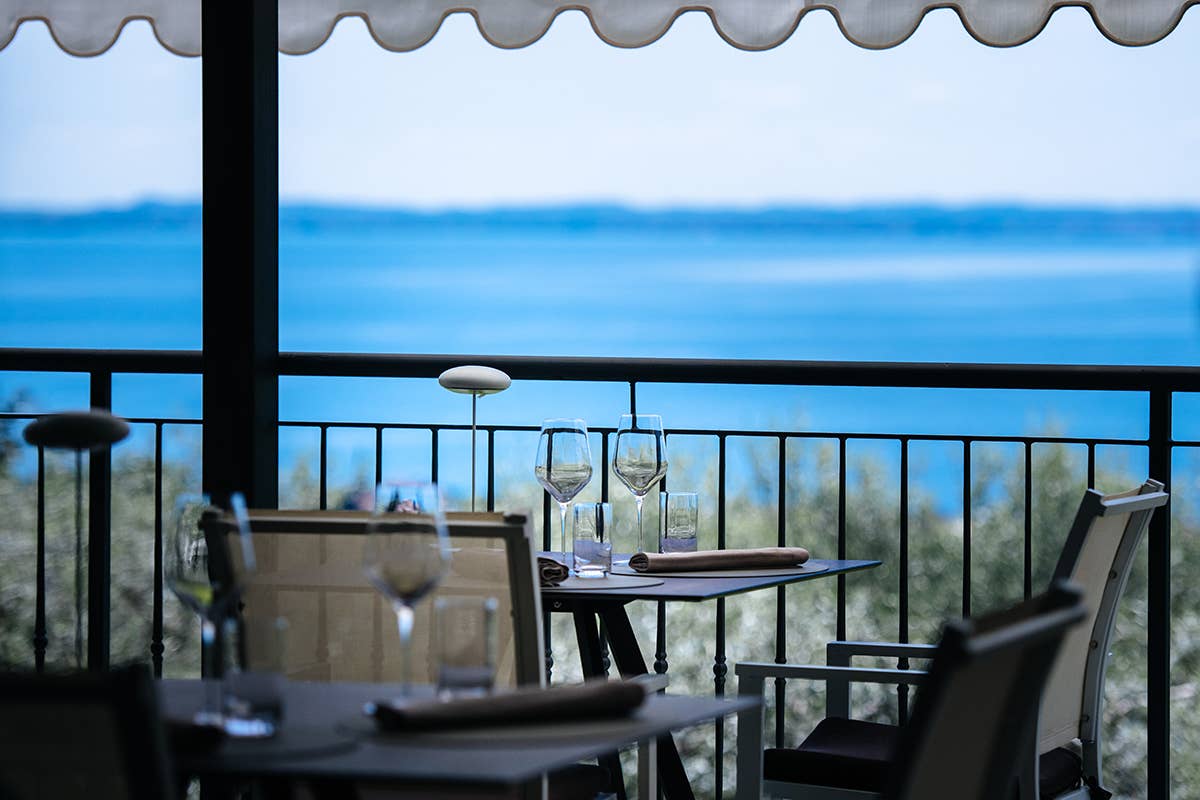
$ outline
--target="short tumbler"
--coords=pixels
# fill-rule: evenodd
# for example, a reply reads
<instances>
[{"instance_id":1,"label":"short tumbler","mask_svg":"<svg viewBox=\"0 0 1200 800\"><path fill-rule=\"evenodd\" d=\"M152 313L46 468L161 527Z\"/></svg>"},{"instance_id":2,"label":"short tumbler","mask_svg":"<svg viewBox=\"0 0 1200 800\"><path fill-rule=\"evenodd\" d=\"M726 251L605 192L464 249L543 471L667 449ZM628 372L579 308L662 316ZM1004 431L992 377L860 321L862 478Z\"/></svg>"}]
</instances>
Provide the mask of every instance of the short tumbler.
<instances>
[{"instance_id":1,"label":"short tumbler","mask_svg":"<svg viewBox=\"0 0 1200 800\"><path fill-rule=\"evenodd\" d=\"M577 576L584 579L603 578L612 570L612 546L610 538L612 529L612 511L610 503L576 503L574 507L574 544L573 548L574 568Z\"/></svg>"},{"instance_id":2,"label":"short tumbler","mask_svg":"<svg viewBox=\"0 0 1200 800\"><path fill-rule=\"evenodd\" d=\"M488 596L463 596L440 596L435 600L434 611L437 661L438 667L438 693L443 696L485 694L491 690L495 682L496 668L497 636L495 619L498 605L496 598Z\"/></svg>"},{"instance_id":3,"label":"short tumbler","mask_svg":"<svg viewBox=\"0 0 1200 800\"><path fill-rule=\"evenodd\" d=\"M661 492L660 497L660 551L664 553L695 552L697 548L698 495L693 492Z\"/></svg>"}]
</instances>

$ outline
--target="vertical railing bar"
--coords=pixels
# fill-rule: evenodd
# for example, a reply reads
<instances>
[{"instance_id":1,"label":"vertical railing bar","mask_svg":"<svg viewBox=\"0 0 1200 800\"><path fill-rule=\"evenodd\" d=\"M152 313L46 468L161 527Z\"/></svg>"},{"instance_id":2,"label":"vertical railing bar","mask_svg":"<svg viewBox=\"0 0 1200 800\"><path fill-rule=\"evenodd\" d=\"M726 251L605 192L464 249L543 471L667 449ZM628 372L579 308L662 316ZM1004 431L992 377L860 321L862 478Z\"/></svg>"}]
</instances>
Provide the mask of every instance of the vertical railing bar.
<instances>
[{"instance_id":1,"label":"vertical railing bar","mask_svg":"<svg viewBox=\"0 0 1200 800\"><path fill-rule=\"evenodd\" d=\"M1087 442L1087 488L1095 488L1096 480L1096 446L1094 442Z\"/></svg>"},{"instance_id":2,"label":"vertical railing bar","mask_svg":"<svg viewBox=\"0 0 1200 800\"><path fill-rule=\"evenodd\" d=\"M629 406L631 415L637 415L636 404L636 381L629 381L629 397L630 401Z\"/></svg>"},{"instance_id":3,"label":"vertical railing bar","mask_svg":"<svg viewBox=\"0 0 1200 800\"><path fill-rule=\"evenodd\" d=\"M327 426L321 425L319 428L319 510L327 510Z\"/></svg>"},{"instance_id":4,"label":"vertical railing bar","mask_svg":"<svg viewBox=\"0 0 1200 800\"><path fill-rule=\"evenodd\" d=\"M438 483L439 477L439 429L436 425L429 428L431 436L431 464L430 466L431 482Z\"/></svg>"},{"instance_id":5,"label":"vertical railing bar","mask_svg":"<svg viewBox=\"0 0 1200 800\"><path fill-rule=\"evenodd\" d=\"M89 454L88 535L88 582L87 664L89 670L103 672L109 669L110 649L111 533L111 448L107 447ZM94 409L112 410L112 373L107 371L92 371L90 375L90 405Z\"/></svg>"},{"instance_id":6,"label":"vertical railing bar","mask_svg":"<svg viewBox=\"0 0 1200 800\"><path fill-rule=\"evenodd\" d=\"M714 692L716 696L723 696L727 671L725 645L725 627L726 619L725 598L719 598L716 603L714 672ZM718 537L717 546L719 550L726 548L726 487L727 449L726 433L720 433L718 437ZM724 719L720 717L715 721L715 791L718 798L722 797L723 783Z\"/></svg>"},{"instance_id":7,"label":"vertical railing bar","mask_svg":"<svg viewBox=\"0 0 1200 800\"><path fill-rule=\"evenodd\" d=\"M600 465L601 481L601 502L609 502L609 441L607 432L600 432L601 446L601 461Z\"/></svg>"},{"instance_id":8,"label":"vertical railing bar","mask_svg":"<svg viewBox=\"0 0 1200 800\"><path fill-rule=\"evenodd\" d=\"M900 535L899 548L898 635L900 643L908 643L910 634L909 615L909 449L910 443L908 437L900 437L900 474L899 519ZM908 685L897 686L899 720L901 725L906 724L908 719ZM908 658L900 658L898 664L899 669L908 669L910 665Z\"/></svg>"},{"instance_id":9,"label":"vertical railing bar","mask_svg":"<svg viewBox=\"0 0 1200 800\"><path fill-rule=\"evenodd\" d=\"M1025 441L1024 446L1024 541L1023 564L1024 596L1025 600L1031 599L1033 590L1032 583L1033 539L1032 523L1033 481L1033 442Z\"/></svg>"},{"instance_id":10,"label":"vertical railing bar","mask_svg":"<svg viewBox=\"0 0 1200 800\"><path fill-rule=\"evenodd\" d=\"M838 515L837 523L838 529L837 551L839 560L845 560L847 552L847 520L846 516L847 472L847 441L845 436L839 436ZM836 639L843 640L847 639L846 622L846 584L845 575L837 575L837 602Z\"/></svg>"},{"instance_id":11,"label":"vertical railing bar","mask_svg":"<svg viewBox=\"0 0 1200 800\"><path fill-rule=\"evenodd\" d=\"M45 503L45 450L40 445L37 449L38 456L37 481L36 569L35 608L35 619L33 641L36 671L40 673L44 671L48 638L46 626L46 585L45 518L46 514Z\"/></svg>"},{"instance_id":12,"label":"vertical railing bar","mask_svg":"<svg viewBox=\"0 0 1200 800\"><path fill-rule=\"evenodd\" d=\"M375 435L374 485L377 487L383 482L383 442L384 426L380 425L376 425L374 429Z\"/></svg>"},{"instance_id":13,"label":"vertical railing bar","mask_svg":"<svg viewBox=\"0 0 1200 800\"><path fill-rule=\"evenodd\" d=\"M656 625L654 670L656 674L666 674L668 667L666 640L666 602L658 601L656 605ZM665 473L658 483L660 512L657 522L657 531L655 537L656 546L654 550L662 552L662 534L665 527L665 509L662 503L663 493L667 492L667 477ZM664 430L664 447L669 436Z\"/></svg>"},{"instance_id":14,"label":"vertical railing bar","mask_svg":"<svg viewBox=\"0 0 1200 800\"><path fill-rule=\"evenodd\" d=\"M778 438L778 483L777 506L777 546L786 547L786 528L787 510L786 506L787 466L786 458L787 444L787 434L781 434ZM776 633L775 662L779 664L786 663L787 643L786 638L787 626L786 587L780 585L777 589L776 606ZM784 747L786 683L783 678L775 678L775 739L777 748Z\"/></svg>"},{"instance_id":15,"label":"vertical railing bar","mask_svg":"<svg viewBox=\"0 0 1200 800\"><path fill-rule=\"evenodd\" d=\"M969 617L971 612L971 529L972 519L971 515L972 481L971 446L972 441L965 437L962 441L963 449L963 476L962 499L963 506L962 519L963 526L962 607L962 613L964 617Z\"/></svg>"},{"instance_id":16,"label":"vertical railing bar","mask_svg":"<svg viewBox=\"0 0 1200 800\"><path fill-rule=\"evenodd\" d=\"M551 681L554 661L552 653L552 637L551 614L548 610L543 615L544 649L545 668L547 683ZM543 507L542 512L543 531L542 538L542 550L551 552L551 512L550 497L548 493L542 492Z\"/></svg>"},{"instance_id":17,"label":"vertical railing bar","mask_svg":"<svg viewBox=\"0 0 1200 800\"><path fill-rule=\"evenodd\" d=\"M486 508L489 513L495 511L495 429L488 427L486 436L488 456L487 465L487 485Z\"/></svg>"},{"instance_id":18,"label":"vertical railing bar","mask_svg":"<svg viewBox=\"0 0 1200 800\"><path fill-rule=\"evenodd\" d=\"M610 473L609 456L609 434L604 431L600 431L601 451L600 470L601 478L601 502L609 502L609 477ZM607 676L611 667L611 661L606 626L602 619L599 623L599 635L601 651L601 658L605 676Z\"/></svg>"},{"instance_id":19,"label":"vertical railing bar","mask_svg":"<svg viewBox=\"0 0 1200 800\"><path fill-rule=\"evenodd\" d=\"M164 647L164 629L163 617L164 613L163 530L163 424L158 421L155 425L154 463L155 467L154 488L154 533L152 634L150 648L153 673L156 678L162 675Z\"/></svg>"},{"instance_id":20,"label":"vertical railing bar","mask_svg":"<svg viewBox=\"0 0 1200 800\"><path fill-rule=\"evenodd\" d=\"M1170 661L1171 609L1171 503L1166 505L1151 517L1148 539L1147 688L1147 797L1153 800L1165 800L1170 797L1171 715L1171 665ZM1151 391L1149 399L1149 469L1152 476L1163 483L1167 491L1171 491L1173 443L1172 422L1172 389L1159 388Z\"/></svg>"}]
</instances>

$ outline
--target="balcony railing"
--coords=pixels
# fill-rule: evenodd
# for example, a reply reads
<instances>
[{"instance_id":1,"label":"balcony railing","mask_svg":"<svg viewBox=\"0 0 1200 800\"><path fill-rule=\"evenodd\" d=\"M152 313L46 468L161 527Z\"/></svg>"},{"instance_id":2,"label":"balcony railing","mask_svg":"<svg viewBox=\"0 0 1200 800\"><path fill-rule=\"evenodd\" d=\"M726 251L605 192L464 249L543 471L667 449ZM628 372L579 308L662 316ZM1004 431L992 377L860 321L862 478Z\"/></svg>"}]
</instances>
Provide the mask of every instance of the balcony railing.
<instances>
[{"instance_id":1,"label":"balcony railing","mask_svg":"<svg viewBox=\"0 0 1200 800\"><path fill-rule=\"evenodd\" d=\"M1005 435L702 428L670 428L667 435L710 438L717 445L716 545L725 548L729 526L726 483L728 444L733 437L773 443L777 449L776 541L786 543L790 471L787 455L789 442L826 441L837 450L836 548L839 559L848 557L847 445L862 440L891 442L899 449L897 636L903 642L910 637L910 453L914 444L930 442L962 450L962 555L961 568L962 614L972 612L972 447L998 444L1019 448L1025 469L1021 568L1024 595L1034 592L1033 535L1034 451L1041 446L1064 445L1086 449L1087 485L1096 484L1097 447L1143 448L1148 454L1149 474L1171 486L1173 450L1200 447L1200 442L1172 438L1172 404L1175 394L1200 391L1200 368L844 363L452 356L405 356L280 353L276 367L280 376L434 378L449 366L480 362L504 369L516 380L615 382L628 386L629 410L637 410L639 384L713 384L1131 392L1146 396L1145 436L1108 438L1071 435ZM1168 774L1170 730L1171 561L1170 514L1155 516L1148 542L1147 604L1147 744L1150 773ZM202 366L199 352L0 350L0 371L80 372L89 375L91 405L110 408L114 373L200 374ZM374 437L374 479L384 478L385 435L391 431L421 431L428 434L429 472L438 479L442 434L471 430L469 425L390 420L363 422L287 419L279 428L315 430L318 440L318 507L325 508L330 502L328 482L329 431L344 429L368 430ZM162 673L164 656L162 547L163 525L163 427L201 425L203 420L139 416L129 421L154 428L154 508L153 617L147 648L157 675ZM89 469L89 575L109 576L111 466L108 457L95 457ZM36 616L30 639L36 668L42 669L46 660L45 457L39 451L36 544ZM98 580L90 586L88 613L89 663L107 665L110 627L108 580ZM486 442L484 497L488 510L496 505L496 437L498 433L534 433L536 425L483 424L478 427ZM715 602L712 680L717 695L727 691L726 601ZM777 588L774 657L779 663L788 660L787 588ZM669 661L665 607L656 608L654 670L666 673ZM835 636L847 637L847 581L837 577ZM781 680L775 685L775 741L784 745L785 686ZM724 784L724 726L716 723L715 787ZM543 495L543 548L549 549L555 524L549 498ZM613 428L591 428L599 438L599 461L607 465ZM609 500L609 470L601 469L600 498ZM907 713L907 690L901 687L897 700L901 719ZM32 413L8 413L6 420L32 419ZM548 624L547 659L553 663Z\"/></svg>"}]
</instances>

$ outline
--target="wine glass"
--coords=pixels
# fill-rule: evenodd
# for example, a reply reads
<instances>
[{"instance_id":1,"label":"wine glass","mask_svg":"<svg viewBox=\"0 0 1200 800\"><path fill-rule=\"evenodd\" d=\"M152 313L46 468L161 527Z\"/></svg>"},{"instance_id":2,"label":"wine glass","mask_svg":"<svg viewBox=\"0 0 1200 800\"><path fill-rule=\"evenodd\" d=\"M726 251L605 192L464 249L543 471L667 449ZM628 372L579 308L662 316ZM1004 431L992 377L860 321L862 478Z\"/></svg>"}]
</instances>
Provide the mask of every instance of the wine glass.
<instances>
[{"instance_id":1,"label":"wine glass","mask_svg":"<svg viewBox=\"0 0 1200 800\"><path fill-rule=\"evenodd\" d=\"M643 536L642 511L644 497L653 485L665 476L668 465L667 453L661 416L649 414L625 414L620 417L617 433L612 467L617 477L634 495L637 509L638 529L638 552L645 552Z\"/></svg>"},{"instance_id":2,"label":"wine glass","mask_svg":"<svg viewBox=\"0 0 1200 800\"><path fill-rule=\"evenodd\" d=\"M588 431L585 422L579 419L545 419L542 424L534 470L537 480L558 503L560 508L562 553L565 561L567 555L566 520L568 504L589 482L593 473Z\"/></svg>"},{"instance_id":3,"label":"wine glass","mask_svg":"<svg viewBox=\"0 0 1200 800\"><path fill-rule=\"evenodd\" d=\"M234 493L230 496L228 513L212 503L207 495L183 495L176 500L174 525L168 535L165 569L166 583L184 606L198 615L201 625L206 677L203 706L192 719L196 724L224 727L230 735L246 735L227 727L221 707L218 645L218 626L234 606L247 579L255 571L255 560L246 505L242 494Z\"/></svg>"},{"instance_id":4,"label":"wine glass","mask_svg":"<svg viewBox=\"0 0 1200 800\"><path fill-rule=\"evenodd\" d=\"M411 671L411 641L414 615L413 606L436 587L448 570L450 559L449 537L437 484L415 482L411 483L384 483L377 486L374 510L369 524L364 556L364 571L372 585L389 600L397 616L401 653L401 694L406 697L410 694Z\"/></svg>"}]
</instances>

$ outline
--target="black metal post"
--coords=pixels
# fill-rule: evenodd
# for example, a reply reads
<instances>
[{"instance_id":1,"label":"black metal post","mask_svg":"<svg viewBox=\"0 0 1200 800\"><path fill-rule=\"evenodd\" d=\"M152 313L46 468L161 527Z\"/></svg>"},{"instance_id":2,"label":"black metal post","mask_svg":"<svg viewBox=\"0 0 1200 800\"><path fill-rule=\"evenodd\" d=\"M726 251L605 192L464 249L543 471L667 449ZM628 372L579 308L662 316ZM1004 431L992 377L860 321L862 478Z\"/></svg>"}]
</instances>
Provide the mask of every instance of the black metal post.
<instances>
[{"instance_id":1,"label":"black metal post","mask_svg":"<svg viewBox=\"0 0 1200 800\"><path fill-rule=\"evenodd\" d=\"M278 0L252 0L239 4L202 0L203 159L203 486L218 499L232 491L242 491L252 506L275 507L278 497Z\"/></svg>"},{"instance_id":2,"label":"black metal post","mask_svg":"<svg viewBox=\"0 0 1200 800\"><path fill-rule=\"evenodd\" d=\"M106 671L109 665L111 546L111 449L107 447L90 453L89 459L88 558L88 580L87 665L91 671ZM110 410L112 403L112 373L96 371L90 374L90 404L92 408Z\"/></svg>"},{"instance_id":3,"label":"black metal post","mask_svg":"<svg viewBox=\"0 0 1200 800\"><path fill-rule=\"evenodd\" d=\"M1171 508L1169 504L1151 517L1148 541L1148 576L1147 731L1148 797L1152 800L1166 800L1170 795L1170 723L1171 547ZM1172 391L1160 388L1150 391L1149 460L1150 475L1164 484L1168 492L1171 488L1172 458Z\"/></svg>"}]
</instances>

